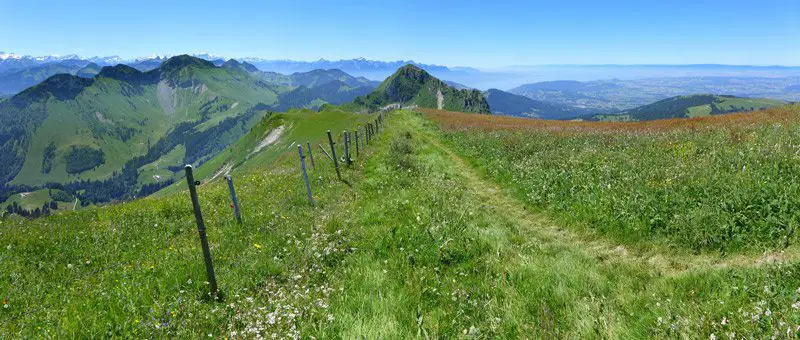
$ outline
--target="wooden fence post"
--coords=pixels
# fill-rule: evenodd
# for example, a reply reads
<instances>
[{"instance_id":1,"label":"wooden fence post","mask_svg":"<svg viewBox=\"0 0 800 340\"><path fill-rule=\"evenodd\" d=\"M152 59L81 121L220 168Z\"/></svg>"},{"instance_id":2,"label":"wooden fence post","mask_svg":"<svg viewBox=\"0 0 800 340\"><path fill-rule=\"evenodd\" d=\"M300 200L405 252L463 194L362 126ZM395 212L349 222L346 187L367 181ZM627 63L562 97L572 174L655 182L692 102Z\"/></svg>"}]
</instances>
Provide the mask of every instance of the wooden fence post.
<instances>
[{"instance_id":1,"label":"wooden fence post","mask_svg":"<svg viewBox=\"0 0 800 340\"><path fill-rule=\"evenodd\" d=\"M357 126L357 128L360 134L360 138L362 145L362 149L364 149L366 148L365 141L365 136L364 132L362 128L362 126Z\"/></svg>"},{"instance_id":2,"label":"wooden fence post","mask_svg":"<svg viewBox=\"0 0 800 340\"><path fill-rule=\"evenodd\" d=\"M337 158L334 145L335 145L333 141L332 135L330 130L328 130L327 133L328 138L331 149L332 159L334 163L338 179L341 180L341 176L340 172Z\"/></svg>"},{"instance_id":3,"label":"wooden fence post","mask_svg":"<svg viewBox=\"0 0 800 340\"><path fill-rule=\"evenodd\" d=\"M347 130L343 131L344 145L344 150L345 164L350 167L351 163L349 152L349 138L347 131L345 131Z\"/></svg>"},{"instance_id":4,"label":"wooden fence post","mask_svg":"<svg viewBox=\"0 0 800 340\"><path fill-rule=\"evenodd\" d=\"M355 138L356 153L357 158L360 157L359 134L358 126L354 132Z\"/></svg>"},{"instance_id":5,"label":"wooden fence post","mask_svg":"<svg viewBox=\"0 0 800 340\"><path fill-rule=\"evenodd\" d=\"M312 191L311 191L309 179L307 173L303 154L302 149L303 151L302 145L298 145L298 150L301 166L302 171L306 187L309 203L313 208L315 205L312 196Z\"/></svg>"},{"instance_id":6,"label":"wooden fence post","mask_svg":"<svg viewBox=\"0 0 800 340\"><path fill-rule=\"evenodd\" d=\"M231 175L227 175L226 177L234 210L235 217L238 223L240 224L242 223L239 206L232 179Z\"/></svg>"},{"instance_id":7,"label":"wooden fence post","mask_svg":"<svg viewBox=\"0 0 800 340\"><path fill-rule=\"evenodd\" d=\"M189 188L192 204L197 225L202 248L203 252L208 281L210 285L211 295L214 300L218 300L218 288L213 266L210 250L207 239L206 230L203 220L197 195L196 186L199 182L195 182L191 165L186 165L185 168L186 177Z\"/></svg>"}]
</instances>

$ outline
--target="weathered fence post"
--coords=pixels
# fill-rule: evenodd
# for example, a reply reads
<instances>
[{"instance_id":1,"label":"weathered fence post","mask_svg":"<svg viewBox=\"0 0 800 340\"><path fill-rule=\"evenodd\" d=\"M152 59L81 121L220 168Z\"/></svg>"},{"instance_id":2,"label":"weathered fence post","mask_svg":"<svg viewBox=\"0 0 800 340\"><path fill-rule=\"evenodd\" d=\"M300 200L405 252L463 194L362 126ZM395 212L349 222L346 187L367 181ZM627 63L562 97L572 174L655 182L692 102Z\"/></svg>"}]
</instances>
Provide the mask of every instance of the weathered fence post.
<instances>
[{"instance_id":1,"label":"weathered fence post","mask_svg":"<svg viewBox=\"0 0 800 340\"><path fill-rule=\"evenodd\" d=\"M232 202L233 203L234 213L237 221L240 225L242 222L238 202L233 183L232 178L229 174L226 177L229 188L230 193Z\"/></svg>"},{"instance_id":2,"label":"weathered fence post","mask_svg":"<svg viewBox=\"0 0 800 340\"><path fill-rule=\"evenodd\" d=\"M302 149L302 145L298 145L298 151L300 159L301 167L307 191L308 199L311 206L314 207L314 202L312 196L309 179L307 173L303 154Z\"/></svg>"},{"instance_id":3,"label":"weathered fence post","mask_svg":"<svg viewBox=\"0 0 800 340\"><path fill-rule=\"evenodd\" d=\"M349 138L347 131L343 131L344 141L344 152L345 162L347 166L351 166L351 162L349 152Z\"/></svg>"},{"instance_id":4,"label":"weathered fence post","mask_svg":"<svg viewBox=\"0 0 800 340\"><path fill-rule=\"evenodd\" d=\"M315 169L315 164L313 156L312 149L310 145L310 142L307 142L308 151L310 160L311 160L312 168L314 171Z\"/></svg>"},{"instance_id":5,"label":"weathered fence post","mask_svg":"<svg viewBox=\"0 0 800 340\"><path fill-rule=\"evenodd\" d=\"M210 286L212 299L218 300L218 288L215 275L210 251L207 239L206 231L201 212L196 189L196 185L200 182L195 182L192 171L192 165L186 165L185 168L186 177L189 188L192 204L197 225L206 268L207 276Z\"/></svg>"},{"instance_id":6,"label":"weathered fence post","mask_svg":"<svg viewBox=\"0 0 800 340\"><path fill-rule=\"evenodd\" d=\"M359 134L358 126L354 132L355 138L356 153L357 158L360 157Z\"/></svg>"},{"instance_id":7,"label":"weathered fence post","mask_svg":"<svg viewBox=\"0 0 800 340\"><path fill-rule=\"evenodd\" d=\"M329 140L330 148L331 146L332 159L334 163L338 179L341 180L341 176L338 163L333 140L330 129L329 131L328 129L327 134Z\"/></svg>"},{"instance_id":8,"label":"weathered fence post","mask_svg":"<svg viewBox=\"0 0 800 340\"><path fill-rule=\"evenodd\" d=\"M365 142L364 138L365 138L364 132L362 128L362 126L357 126L357 130L358 130L360 134L360 138L362 145L362 149L365 149Z\"/></svg>"}]
</instances>

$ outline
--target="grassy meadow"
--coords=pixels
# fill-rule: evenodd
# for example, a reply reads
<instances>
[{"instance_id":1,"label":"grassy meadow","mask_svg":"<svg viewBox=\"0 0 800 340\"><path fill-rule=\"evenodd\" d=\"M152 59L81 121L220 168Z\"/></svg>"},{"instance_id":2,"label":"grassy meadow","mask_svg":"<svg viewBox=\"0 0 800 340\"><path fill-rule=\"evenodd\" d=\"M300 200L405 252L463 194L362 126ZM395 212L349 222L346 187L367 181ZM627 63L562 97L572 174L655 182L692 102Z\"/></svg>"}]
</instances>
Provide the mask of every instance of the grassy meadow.
<instances>
[{"instance_id":1,"label":"grassy meadow","mask_svg":"<svg viewBox=\"0 0 800 340\"><path fill-rule=\"evenodd\" d=\"M34 220L4 220L0 222L0 334L4 337L273 337L407 338L412 337L570 337L574 338L711 337L794 337L800 325L800 268L794 260L793 235L780 225L794 226L797 217L781 209L793 203L780 201L797 188L777 175L787 176L795 169L788 151L797 133L796 108L766 117L732 116L725 127L706 129L697 121L678 123L699 128L572 122L543 123L530 120L530 127L510 118L440 112L397 111L386 117L386 127L349 168L343 168L344 183L337 180L330 160L315 152L317 169L309 173L317 207L307 205L304 186L293 141L315 138L330 125L353 125L375 116L298 113L267 118L215 165L197 173L206 180L219 164L238 163L232 172L242 208L244 224L235 223L225 181L203 181L199 193L223 301L209 300L201 252L187 191L179 188L127 203L93 207ZM297 130L255 156L239 158L278 121ZM722 210L697 188L706 184L734 213L719 215ZM729 221L740 223L736 238L717 231ZM784 244L763 234L774 229L775 235L786 235ZM769 190L755 192L750 181L758 181ZM653 215L665 220L645 229ZM713 166L700 177L699 164ZM668 197L670 205L660 204L654 197ZM688 195L696 197L695 205L685 202ZM758 217L769 212L764 223Z\"/></svg>"},{"instance_id":2,"label":"grassy meadow","mask_svg":"<svg viewBox=\"0 0 800 340\"><path fill-rule=\"evenodd\" d=\"M691 120L671 120L648 123L626 123L532 122L528 125L507 120L507 126L485 125L491 118L477 117L473 123L455 114L434 112L434 118L447 124L446 140L484 173L531 207L550 212L562 222L608 235L621 243L647 248L655 244L701 252L729 253L749 250L756 252L783 249L799 240L795 231L800 225L800 215L795 211L800 203L800 185L796 180L800 175L800 105L759 112Z\"/></svg>"}]
</instances>

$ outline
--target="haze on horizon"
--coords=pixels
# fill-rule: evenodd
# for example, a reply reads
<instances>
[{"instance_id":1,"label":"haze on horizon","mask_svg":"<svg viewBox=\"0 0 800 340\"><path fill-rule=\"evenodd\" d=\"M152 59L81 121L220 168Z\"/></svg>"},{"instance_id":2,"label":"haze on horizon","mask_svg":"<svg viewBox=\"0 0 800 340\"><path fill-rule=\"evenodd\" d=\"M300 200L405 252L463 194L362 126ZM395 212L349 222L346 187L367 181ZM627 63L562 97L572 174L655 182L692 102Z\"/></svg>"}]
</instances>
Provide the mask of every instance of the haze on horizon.
<instances>
[{"instance_id":1,"label":"haze on horizon","mask_svg":"<svg viewBox=\"0 0 800 340\"><path fill-rule=\"evenodd\" d=\"M118 56L129 59L147 56L205 52L229 58L256 57L269 59L316 60L320 59L335 60L362 57L375 60L410 60L430 64L484 68L497 68L515 65L592 64L707 64L800 66L800 2L791 0L745 1L680 1L669 3L640 3L635 1L532 3L519 0L490 4L459 1L429 2L415 0L391 3L352 1L332 3L323 1L250 3L233 5L210 1L138 2L135 6L111 3L98 4L83 0L69 2L47 1L36 3L0 0L0 50L23 55L45 55Z\"/></svg>"}]
</instances>

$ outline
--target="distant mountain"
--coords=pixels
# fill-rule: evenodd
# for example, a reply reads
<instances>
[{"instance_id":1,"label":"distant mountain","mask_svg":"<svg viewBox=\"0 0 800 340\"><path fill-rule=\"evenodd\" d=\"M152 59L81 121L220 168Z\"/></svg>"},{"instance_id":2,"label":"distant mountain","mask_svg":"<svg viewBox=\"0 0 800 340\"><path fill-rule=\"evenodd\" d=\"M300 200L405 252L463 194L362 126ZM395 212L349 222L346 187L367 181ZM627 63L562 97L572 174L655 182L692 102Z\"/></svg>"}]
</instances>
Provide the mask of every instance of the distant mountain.
<instances>
[{"instance_id":1,"label":"distant mountain","mask_svg":"<svg viewBox=\"0 0 800 340\"><path fill-rule=\"evenodd\" d=\"M408 64L414 65L431 73L442 75L446 75L455 72L465 72L468 70L478 71L473 69L465 68L457 70L451 69L445 66L418 63L413 61L384 61L370 60L363 58L331 61L323 59L315 61L273 60L267 60L259 58L244 58L239 60L252 63L262 70L289 74L297 72L306 72L318 69L338 69L351 75L365 77L369 79L383 79L392 74L401 67Z\"/></svg>"},{"instance_id":2,"label":"distant mountain","mask_svg":"<svg viewBox=\"0 0 800 340\"><path fill-rule=\"evenodd\" d=\"M152 58L141 59L125 63L125 64L134 68L140 71L145 72L152 70L160 66L163 62L167 60L167 57L156 57Z\"/></svg>"},{"instance_id":3,"label":"distant mountain","mask_svg":"<svg viewBox=\"0 0 800 340\"><path fill-rule=\"evenodd\" d=\"M527 117L545 119L562 119L584 115L591 113L591 110L587 109L578 108L531 99L527 97L495 89L490 89L484 93L493 114Z\"/></svg>"},{"instance_id":4,"label":"distant mountain","mask_svg":"<svg viewBox=\"0 0 800 340\"><path fill-rule=\"evenodd\" d=\"M228 68L239 69L249 73L254 73L259 71L257 67L253 65L246 62L240 62L234 59L230 59L217 66L220 66Z\"/></svg>"},{"instance_id":5,"label":"distant mountain","mask_svg":"<svg viewBox=\"0 0 800 340\"><path fill-rule=\"evenodd\" d=\"M650 104L613 114L600 114L582 117L587 120L614 121L639 121L678 118L683 118L704 116L738 112L759 110L786 104L785 102L771 99L755 98L746 98L724 95L697 94L697 95L678 96L669 98Z\"/></svg>"},{"instance_id":6,"label":"distant mountain","mask_svg":"<svg viewBox=\"0 0 800 340\"><path fill-rule=\"evenodd\" d=\"M234 59L230 59L222 65L222 67L241 70L259 77L265 82L289 89L279 95L278 104L271 108L277 111L285 111L292 108L301 108L318 109L325 104L340 105L351 101L358 96L365 95L371 92L380 84L362 77L354 77L338 69L322 70L314 70L307 72L299 72L288 75L272 72L261 71L255 66L247 62L240 62Z\"/></svg>"},{"instance_id":7,"label":"distant mountain","mask_svg":"<svg viewBox=\"0 0 800 340\"><path fill-rule=\"evenodd\" d=\"M481 92L476 90L458 90L431 75L424 70L414 65L405 65L399 69L378 86L375 91L365 96L357 97L352 104L374 110L396 103L404 105L416 105L420 107L467 112L490 113L489 105Z\"/></svg>"},{"instance_id":8,"label":"distant mountain","mask_svg":"<svg viewBox=\"0 0 800 340\"><path fill-rule=\"evenodd\" d=\"M77 71L75 75L80 77L87 78L92 78L96 75L101 71L102 67L97 64L92 62L93 63L90 63L84 67Z\"/></svg>"},{"instance_id":9,"label":"distant mountain","mask_svg":"<svg viewBox=\"0 0 800 340\"><path fill-rule=\"evenodd\" d=\"M474 88L458 83L453 81L443 80L446 84L450 86L460 90L465 89L472 89Z\"/></svg>"},{"instance_id":10,"label":"distant mountain","mask_svg":"<svg viewBox=\"0 0 800 340\"><path fill-rule=\"evenodd\" d=\"M354 77L338 69L330 69L326 70L318 69L307 72L300 72L294 73L289 76L293 86L300 86L313 87L326 84L332 82L340 82L350 87L369 86L373 88L377 87L381 83L376 81L372 81L363 77Z\"/></svg>"},{"instance_id":11,"label":"distant mountain","mask_svg":"<svg viewBox=\"0 0 800 340\"><path fill-rule=\"evenodd\" d=\"M31 191L47 185L56 185L79 197L82 204L129 198L148 194L180 177L183 164L204 162L245 133L271 110L293 107L316 107L325 103L343 103L370 91L373 87L351 87L338 79L358 79L335 71L328 74L317 72L312 76L298 75L298 79L317 79L312 86L291 86L265 81L265 74L244 63L224 63L221 68L206 60L184 55L163 60L157 68L144 72L124 64L104 67L92 79L59 73L7 99L0 100L0 160L4 165L0 170L1 194L20 191ZM337 79L318 85L320 79Z\"/></svg>"},{"instance_id":12,"label":"distant mountain","mask_svg":"<svg viewBox=\"0 0 800 340\"><path fill-rule=\"evenodd\" d=\"M352 101L355 97L366 95L370 93L376 88L372 85L358 86L350 86L338 80L332 81L310 87L302 85L289 92L284 93L279 96L279 104L275 109L278 111L286 111L292 108L303 108L318 109L325 104L341 105Z\"/></svg>"},{"instance_id":13,"label":"distant mountain","mask_svg":"<svg viewBox=\"0 0 800 340\"><path fill-rule=\"evenodd\" d=\"M0 94L13 95L46 79L60 73L75 74L90 63L87 61L72 59L67 60L57 61L10 70L0 74Z\"/></svg>"}]
</instances>

